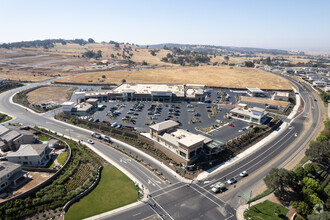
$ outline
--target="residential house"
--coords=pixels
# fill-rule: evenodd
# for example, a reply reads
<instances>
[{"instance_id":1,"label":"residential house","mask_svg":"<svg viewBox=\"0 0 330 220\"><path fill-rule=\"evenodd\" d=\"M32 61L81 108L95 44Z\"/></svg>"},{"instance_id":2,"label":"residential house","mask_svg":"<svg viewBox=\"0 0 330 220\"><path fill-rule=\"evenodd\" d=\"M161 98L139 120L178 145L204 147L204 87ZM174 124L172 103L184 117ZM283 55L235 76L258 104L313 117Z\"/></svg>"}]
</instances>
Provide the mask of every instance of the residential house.
<instances>
[{"instance_id":1,"label":"residential house","mask_svg":"<svg viewBox=\"0 0 330 220\"><path fill-rule=\"evenodd\" d=\"M1 127L3 128L0 128L0 146L1 150L5 152L10 150L12 151L16 151L21 144L29 144L35 142L36 138L37 140L36 136L29 132L24 130L12 130L5 128Z\"/></svg>"},{"instance_id":2,"label":"residential house","mask_svg":"<svg viewBox=\"0 0 330 220\"><path fill-rule=\"evenodd\" d=\"M7 162L0 162L0 191L4 190L5 189L9 186L14 186L14 187L20 184L22 180L24 180L29 177L28 176L29 173L25 171L22 171L21 166L22 165L18 164L6 161Z\"/></svg>"},{"instance_id":3,"label":"residential house","mask_svg":"<svg viewBox=\"0 0 330 220\"><path fill-rule=\"evenodd\" d=\"M50 153L53 151L48 146L48 144L24 144L26 145L21 145L18 150L14 152L12 151L8 152L6 156L9 162L17 163L26 166L39 167L44 166L50 157Z\"/></svg>"}]
</instances>

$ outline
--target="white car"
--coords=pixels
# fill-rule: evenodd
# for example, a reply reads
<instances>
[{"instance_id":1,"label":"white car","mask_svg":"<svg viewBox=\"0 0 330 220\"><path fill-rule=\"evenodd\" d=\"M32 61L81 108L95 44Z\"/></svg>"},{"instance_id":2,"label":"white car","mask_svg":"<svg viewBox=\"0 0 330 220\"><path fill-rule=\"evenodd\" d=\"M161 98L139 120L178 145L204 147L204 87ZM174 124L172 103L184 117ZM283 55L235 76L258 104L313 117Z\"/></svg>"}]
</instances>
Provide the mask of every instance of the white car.
<instances>
[{"instance_id":1,"label":"white car","mask_svg":"<svg viewBox=\"0 0 330 220\"><path fill-rule=\"evenodd\" d=\"M240 176L243 177L247 176L249 174L245 171L244 171L240 173Z\"/></svg>"},{"instance_id":2,"label":"white car","mask_svg":"<svg viewBox=\"0 0 330 220\"><path fill-rule=\"evenodd\" d=\"M90 144L94 144L93 140L88 139L87 142Z\"/></svg>"},{"instance_id":3,"label":"white car","mask_svg":"<svg viewBox=\"0 0 330 220\"><path fill-rule=\"evenodd\" d=\"M236 179L234 178L232 178L227 181L228 184L232 184L236 183Z\"/></svg>"}]
</instances>

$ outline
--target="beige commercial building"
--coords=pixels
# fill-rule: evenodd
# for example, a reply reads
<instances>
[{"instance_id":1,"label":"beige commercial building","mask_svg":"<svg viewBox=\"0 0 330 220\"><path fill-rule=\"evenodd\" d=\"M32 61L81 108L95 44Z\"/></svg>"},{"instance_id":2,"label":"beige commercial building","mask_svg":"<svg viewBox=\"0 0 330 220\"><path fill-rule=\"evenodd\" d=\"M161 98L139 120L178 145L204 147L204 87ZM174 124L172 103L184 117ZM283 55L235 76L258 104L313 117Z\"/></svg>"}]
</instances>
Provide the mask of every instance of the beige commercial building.
<instances>
[{"instance_id":1,"label":"beige commercial building","mask_svg":"<svg viewBox=\"0 0 330 220\"><path fill-rule=\"evenodd\" d=\"M263 121L265 117L265 109L263 109L258 107L254 107L249 109L246 107L238 107L236 108L235 108L230 111L230 115L231 117L259 124L263 123Z\"/></svg>"},{"instance_id":2,"label":"beige commercial building","mask_svg":"<svg viewBox=\"0 0 330 220\"><path fill-rule=\"evenodd\" d=\"M90 98L95 98L101 101L115 100L132 101L158 101L162 102L183 101L204 101L204 85L199 85L191 84L187 85L179 84L132 84L125 83L113 89L105 91L91 91L85 92L85 98L81 94L79 99Z\"/></svg>"},{"instance_id":3,"label":"beige commercial building","mask_svg":"<svg viewBox=\"0 0 330 220\"><path fill-rule=\"evenodd\" d=\"M170 151L184 159L186 165L193 163L200 155L206 151L210 153L214 152L215 148L218 152L224 149L220 148L225 144L219 141L215 141L209 138L199 134L194 134L182 129L178 129L179 124L173 120L169 120L150 126L150 137L159 143L165 148Z\"/></svg>"},{"instance_id":4,"label":"beige commercial building","mask_svg":"<svg viewBox=\"0 0 330 220\"><path fill-rule=\"evenodd\" d=\"M289 92L279 92L277 91L273 94L272 99L275 100L284 101L288 101L289 99Z\"/></svg>"}]
</instances>

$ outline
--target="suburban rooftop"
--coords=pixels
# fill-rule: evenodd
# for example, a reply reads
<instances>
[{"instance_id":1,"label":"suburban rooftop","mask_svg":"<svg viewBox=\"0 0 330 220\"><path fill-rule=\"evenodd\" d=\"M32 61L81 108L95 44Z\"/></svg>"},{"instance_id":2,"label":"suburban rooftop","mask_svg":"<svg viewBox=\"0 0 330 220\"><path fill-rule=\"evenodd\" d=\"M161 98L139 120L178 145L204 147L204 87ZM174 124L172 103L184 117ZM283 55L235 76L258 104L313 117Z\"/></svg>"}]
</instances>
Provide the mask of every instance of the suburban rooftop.
<instances>
[{"instance_id":1,"label":"suburban rooftop","mask_svg":"<svg viewBox=\"0 0 330 220\"><path fill-rule=\"evenodd\" d=\"M174 94L184 96L184 85L182 84L123 84L118 87L110 91L116 93L133 92L137 94L150 94L153 92L170 92Z\"/></svg>"},{"instance_id":2,"label":"suburban rooftop","mask_svg":"<svg viewBox=\"0 0 330 220\"><path fill-rule=\"evenodd\" d=\"M264 92L262 90L256 87L247 87L245 88L251 92L255 92L260 93Z\"/></svg>"},{"instance_id":3,"label":"suburban rooftop","mask_svg":"<svg viewBox=\"0 0 330 220\"><path fill-rule=\"evenodd\" d=\"M179 125L179 123L172 120L170 120L162 122L149 126L150 128L157 131L161 131L174 127Z\"/></svg>"}]
</instances>

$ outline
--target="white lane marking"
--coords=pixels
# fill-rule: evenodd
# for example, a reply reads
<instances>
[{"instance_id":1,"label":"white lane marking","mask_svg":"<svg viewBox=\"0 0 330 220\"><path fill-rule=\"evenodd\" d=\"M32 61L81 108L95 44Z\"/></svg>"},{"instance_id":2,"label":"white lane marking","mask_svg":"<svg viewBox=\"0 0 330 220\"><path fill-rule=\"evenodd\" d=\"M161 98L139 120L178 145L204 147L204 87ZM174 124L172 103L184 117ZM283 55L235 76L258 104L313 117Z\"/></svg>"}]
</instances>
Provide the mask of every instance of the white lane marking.
<instances>
[{"instance_id":1,"label":"white lane marking","mask_svg":"<svg viewBox=\"0 0 330 220\"><path fill-rule=\"evenodd\" d=\"M238 170L240 170L242 167L247 165L253 162L257 159L258 159L270 150L286 137L286 136L290 134L290 133L293 129L291 130L278 141L269 148L260 154L256 157L245 164L243 166L239 167L226 175L221 178L226 177L235 172ZM275 151L290 139L293 135L289 138L283 143L276 148L275 149L275 150L271 152L271 153ZM220 177L219 179L214 181L209 184L203 186L203 188L208 186L221 179ZM250 167L249 166L249 170L252 166L253 167L263 161L263 159L261 159L261 160Z\"/></svg>"},{"instance_id":2,"label":"white lane marking","mask_svg":"<svg viewBox=\"0 0 330 220\"><path fill-rule=\"evenodd\" d=\"M173 184L172 184L162 188L154 191L152 192L149 193L152 194L162 190L164 190L173 186L181 183L182 182L178 182Z\"/></svg>"},{"instance_id":3,"label":"white lane marking","mask_svg":"<svg viewBox=\"0 0 330 220\"><path fill-rule=\"evenodd\" d=\"M194 190L209 200L213 203L216 204L216 205L221 207L222 206L215 201L207 196L196 189L192 187L189 187Z\"/></svg>"},{"instance_id":4,"label":"white lane marking","mask_svg":"<svg viewBox=\"0 0 330 220\"><path fill-rule=\"evenodd\" d=\"M153 182L152 183L150 179L148 179L148 183L149 185L152 184L154 186L156 186Z\"/></svg>"},{"instance_id":5,"label":"white lane marking","mask_svg":"<svg viewBox=\"0 0 330 220\"><path fill-rule=\"evenodd\" d=\"M170 190L162 193L155 196L152 197L155 198L156 198L165 194L167 194L171 192L186 186L188 184L185 184L180 186Z\"/></svg>"},{"instance_id":6,"label":"white lane marking","mask_svg":"<svg viewBox=\"0 0 330 220\"><path fill-rule=\"evenodd\" d=\"M152 207L150 204L149 206L153 211L154 212L156 213L161 220L164 220Z\"/></svg>"},{"instance_id":7,"label":"white lane marking","mask_svg":"<svg viewBox=\"0 0 330 220\"><path fill-rule=\"evenodd\" d=\"M219 200L225 204L227 203L225 202L221 199L216 196L208 191L202 187L198 186L200 185L194 184L196 186L200 188L201 189L202 189L209 194Z\"/></svg>"},{"instance_id":8,"label":"white lane marking","mask_svg":"<svg viewBox=\"0 0 330 220\"><path fill-rule=\"evenodd\" d=\"M120 157L120 162L123 163L125 163L126 165L127 162L121 158Z\"/></svg>"},{"instance_id":9,"label":"white lane marking","mask_svg":"<svg viewBox=\"0 0 330 220\"><path fill-rule=\"evenodd\" d=\"M169 215L167 211L161 206L158 204L160 203L158 203L152 198L151 198L159 208L165 212L170 218L170 219L175 220L170 216L172 215Z\"/></svg>"},{"instance_id":10,"label":"white lane marking","mask_svg":"<svg viewBox=\"0 0 330 220\"><path fill-rule=\"evenodd\" d=\"M142 213L137 213L131 216L136 216L141 214Z\"/></svg>"},{"instance_id":11,"label":"white lane marking","mask_svg":"<svg viewBox=\"0 0 330 220\"><path fill-rule=\"evenodd\" d=\"M232 215L228 217L224 220L227 220L235 216L232 214L230 214Z\"/></svg>"}]
</instances>

